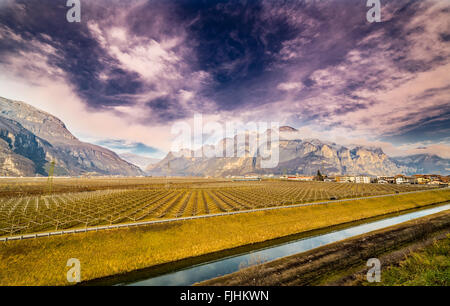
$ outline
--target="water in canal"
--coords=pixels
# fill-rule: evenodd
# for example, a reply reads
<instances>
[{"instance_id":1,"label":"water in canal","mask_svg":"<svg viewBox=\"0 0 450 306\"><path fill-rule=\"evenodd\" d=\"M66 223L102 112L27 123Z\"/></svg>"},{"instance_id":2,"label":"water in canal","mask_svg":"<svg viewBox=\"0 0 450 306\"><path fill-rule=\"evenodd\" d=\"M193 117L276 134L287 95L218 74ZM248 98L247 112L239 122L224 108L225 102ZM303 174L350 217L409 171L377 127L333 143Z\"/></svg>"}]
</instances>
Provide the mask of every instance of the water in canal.
<instances>
[{"instance_id":1,"label":"water in canal","mask_svg":"<svg viewBox=\"0 0 450 306\"><path fill-rule=\"evenodd\" d=\"M450 203L446 205L435 207L377 221L348 228L321 235L296 240L274 246L229 257L207 262L162 275L146 279L118 285L147 286L186 286L238 271L242 263L247 263L256 258L260 258L269 261L303 252L328 244L370 232L443 211L450 209Z\"/></svg>"}]
</instances>

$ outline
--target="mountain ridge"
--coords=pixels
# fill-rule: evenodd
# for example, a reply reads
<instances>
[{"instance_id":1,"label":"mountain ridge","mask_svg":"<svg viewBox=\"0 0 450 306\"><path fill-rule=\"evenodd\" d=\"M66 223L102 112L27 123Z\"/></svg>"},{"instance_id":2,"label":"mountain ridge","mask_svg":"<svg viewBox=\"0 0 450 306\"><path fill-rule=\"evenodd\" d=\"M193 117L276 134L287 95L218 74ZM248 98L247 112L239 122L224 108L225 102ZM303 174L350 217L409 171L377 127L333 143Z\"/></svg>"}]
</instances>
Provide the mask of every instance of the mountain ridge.
<instances>
[{"instance_id":1,"label":"mountain ridge","mask_svg":"<svg viewBox=\"0 0 450 306\"><path fill-rule=\"evenodd\" d=\"M450 160L441 157L435 154L418 154L403 156L392 157L392 159L401 165L415 169L419 172L423 173L436 174L448 175L450 171Z\"/></svg>"},{"instance_id":2,"label":"mountain ridge","mask_svg":"<svg viewBox=\"0 0 450 306\"><path fill-rule=\"evenodd\" d=\"M161 159L151 158L132 153L121 153L123 154L119 154L119 157L128 162L134 165L139 167L140 169L144 171L149 167L154 164L158 163Z\"/></svg>"},{"instance_id":3,"label":"mountain ridge","mask_svg":"<svg viewBox=\"0 0 450 306\"><path fill-rule=\"evenodd\" d=\"M76 176L86 174L137 176L145 174L138 167L121 159L117 154L105 148L80 141L67 130L65 124L58 118L23 102L10 100L0 97L0 134L2 141L2 152L0 156L1 176L22 176L47 175L50 162L55 161L55 175L63 175ZM26 148L33 147L35 152L40 152L43 154L25 154ZM24 163L23 167L18 167Z\"/></svg>"},{"instance_id":4,"label":"mountain ridge","mask_svg":"<svg viewBox=\"0 0 450 306\"><path fill-rule=\"evenodd\" d=\"M316 174L318 170L329 175L386 175L435 173L444 175L450 173L450 160L429 154L421 154L399 157L390 157L377 147L357 145L345 146L335 143L312 138L302 140L297 129L287 126L280 127L280 145L279 165L272 169L263 169L261 165L262 157L254 157L256 150L250 150L249 139L239 146L232 142L239 137L225 138L218 142L236 154L238 151L247 153L245 157L206 157L205 152L216 150L217 145L207 145L195 151L185 149L178 152L170 152L161 161L145 166L143 159L133 154L126 154L121 157L112 151L96 145L82 142L70 133L63 121L56 117L23 102L9 100L0 97L0 176L47 176L51 161L55 161L55 175L76 176L86 174L134 176L148 174L158 176L226 176L233 175L297 173L311 175ZM272 133L271 129L264 133Z\"/></svg>"},{"instance_id":5,"label":"mountain ridge","mask_svg":"<svg viewBox=\"0 0 450 306\"><path fill-rule=\"evenodd\" d=\"M322 141L318 139L300 139L296 129L291 127L281 127L280 132L280 139L279 144L280 150L278 166L272 169L261 169L261 158L252 156L240 157L215 157L209 158L191 154L185 155L169 152L163 160L147 169L148 173L154 175L175 175L208 176L252 175L273 174L277 175L286 173L295 174L315 175L318 170L329 175L368 175L375 176L405 174L409 175L414 174L426 173L433 169L433 162L421 167L414 166L413 162L407 164L407 159L403 160L389 157L381 148L372 146L354 145L348 147L331 142ZM218 144L229 144L230 139L223 139ZM449 160L440 158L443 165L449 165ZM247 140L246 142L244 152L250 153ZM235 155L238 149L233 143ZM447 166L441 172L448 173ZM183 154L190 150L182 150ZM197 151L202 152L203 148Z\"/></svg>"}]
</instances>

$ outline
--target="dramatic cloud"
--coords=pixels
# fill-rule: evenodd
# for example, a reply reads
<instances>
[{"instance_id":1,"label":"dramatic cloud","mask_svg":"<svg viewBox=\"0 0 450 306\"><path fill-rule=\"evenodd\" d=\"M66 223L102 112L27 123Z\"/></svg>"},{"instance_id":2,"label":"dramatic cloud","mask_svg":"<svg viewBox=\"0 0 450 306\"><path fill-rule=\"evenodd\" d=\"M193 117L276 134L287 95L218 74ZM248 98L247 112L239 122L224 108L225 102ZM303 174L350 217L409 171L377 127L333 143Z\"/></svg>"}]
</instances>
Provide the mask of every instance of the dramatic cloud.
<instances>
[{"instance_id":1,"label":"dramatic cloud","mask_svg":"<svg viewBox=\"0 0 450 306\"><path fill-rule=\"evenodd\" d=\"M358 141L376 144L396 155L408 152L430 152L448 155L450 123L450 2L446 0L412 0L382 1L382 23L368 23L366 19L366 0L329 1L275 0L238 1L82 0L82 23L68 23L66 19L67 8L63 0L5 0L0 2L0 96L20 99L60 116L77 135L85 140L113 139L165 150L169 150L170 126L179 120L190 120L196 112L204 114L204 118L223 123L230 120L249 121L275 121L298 128L307 135L349 142Z\"/></svg>"}]
</instances>

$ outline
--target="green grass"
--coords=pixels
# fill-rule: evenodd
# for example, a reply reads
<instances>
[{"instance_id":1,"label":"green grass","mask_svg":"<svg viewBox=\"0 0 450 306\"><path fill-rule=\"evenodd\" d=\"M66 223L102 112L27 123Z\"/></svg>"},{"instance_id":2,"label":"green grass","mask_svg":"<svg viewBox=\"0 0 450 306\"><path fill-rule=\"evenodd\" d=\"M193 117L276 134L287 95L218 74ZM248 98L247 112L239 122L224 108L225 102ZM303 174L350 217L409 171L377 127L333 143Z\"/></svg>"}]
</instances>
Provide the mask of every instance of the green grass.
<instances>
[{"instance_id":1,"label":"green grass","mask_svg":"<svg viewBox=\"0 0 450 306\"><path fill-rule=\"evenodd\" d=\"M68 285L66 278L66 263L69 258L78 258L81 262L82 280L88 280L122 273L241 246L265 241L307 231L419 207L450 200L450 190L443 190L416 194L409 194L383 198L362 200L324 205L256 212L240 215L235 215L170 223L163 225L107 231L22 241L12 241L0 244L0 285Z\"/></svg>"},{"instance_id":2,"label":"green grass","mask_svg":"<svg viewBox=\"0 0 450 306\"><path fill-rule=\"evenodd\" d=\"M387 286L450 286L450 234L447 238L436 242L422 251L411 254L397 267L390 267L382 273L382 282L378 285Z\"/></svg>"}]
</instances>

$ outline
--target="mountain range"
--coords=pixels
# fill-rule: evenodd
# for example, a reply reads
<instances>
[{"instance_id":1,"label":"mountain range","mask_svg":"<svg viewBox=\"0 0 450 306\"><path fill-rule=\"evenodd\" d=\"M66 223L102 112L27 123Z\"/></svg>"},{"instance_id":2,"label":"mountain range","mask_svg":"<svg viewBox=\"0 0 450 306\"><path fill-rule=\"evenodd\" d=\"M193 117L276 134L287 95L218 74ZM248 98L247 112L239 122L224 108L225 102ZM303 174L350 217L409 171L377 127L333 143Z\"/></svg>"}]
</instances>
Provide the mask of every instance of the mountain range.
<instances>
[{"instance_id":1,"label":"mountain range","mask_svg":"<svg viewBox=\"0 0 450 306\"><path fill-rule=\"evenodd\" d=\"M0 176L32 176L39 175L47 177L51 162L55 162L54 174L58 176L78 176L83 174L137 176L145 174L140 168L122 159L115 153L105 148L80 141L70 133L62 121L52 115L37 109L25 103L6 99L0 97Z\"/></svg>"},{"instance_id":2,"label":"mountain range","mask_svg":"<svg viewBox=\"0 0 450 306\"><path fill-rule=\"evenodd\" d=\"M249 139L239 147L235 145L238 135L233 139L224 139L215 146L208 145L195 152L188 150L177 152L169 152L165 158L160 161L129 153L119 155L103 147L82 142L72 135L61 120L52 115L37 109L23 102L13 101L0 97L0 176L47 176L51 163L55 162L54 174L58 176L77 176L86 174L104 175L138 176L147 174L155 176L218 176L261 174L316 174L318 170L327 175L341 175L345 174L364 175L376 175L419 174L428 173L448 175L450 171L450 160L434 155L425 154L393 158L385 154L381 148L362 146L345 146L316 139L302 139L296 129L286 126L280 128L279 163L276 168L266 169L261 168L261 158L250 154ZM239 149L247 153L246 157L205 157L206 150L215 150L218 144L236 153Z\"/></svg>"},{"instance_id":3,"label":"mountain range","mask_svg":"<svg viewBox=\"0 0 450 306\"><path fill-rule=\"evenodd\" d=\"M355 145L348 147L329 142L325 142L317 139L301 139L297 130L291 127L286 126L280 128L279 157L279 163L277 167L265 170L261 166L261 158L250 154L249 138L238 147L237 142L237 135L234 139L224 139L215 146L204 147L196 152L187 150L183 150L175 153L171 152L160 162L147 168L149 174L157 176L177 176L181 175L198 176L234 176L272 174L278 175L283 174L294 174L315 175L319 169L323 173L331 176L340 175L367 175L376 176L404 174L410 175L415 174L431 173L448 175L450 171L450 160L434 155L427 154L396 158L392 158L385 154L381 148ZM244 157L214 157L208 158L202 153L206 150L214 150L218 145L223 148L233 144L235 156L239 149L245 151L248 155Z\"/></svg>"},{"instance_id":4,"label":"mountain range","mask_svg":"<svg viewBox=\"0 0 450 306\"><path fill-rule=\"evenodd\" d=\"M436 155L424 154L418 154L414 155L402 157L395 157L394 159L397 164L401 166L406 167L409 169L406 173L429 173L445 175L450 175L450 159L444 159Z\"/></svg>"}]
</instances>

